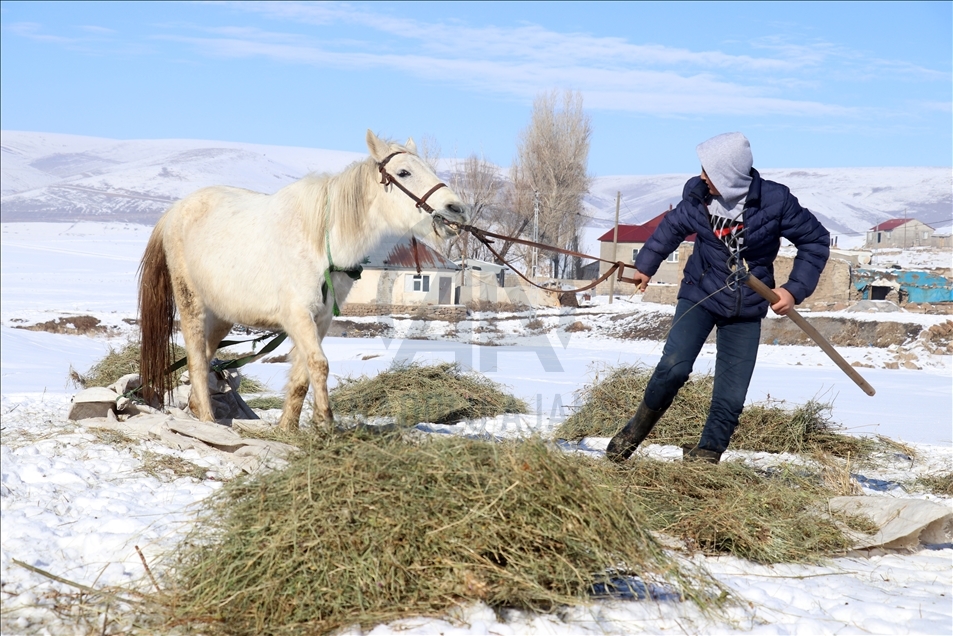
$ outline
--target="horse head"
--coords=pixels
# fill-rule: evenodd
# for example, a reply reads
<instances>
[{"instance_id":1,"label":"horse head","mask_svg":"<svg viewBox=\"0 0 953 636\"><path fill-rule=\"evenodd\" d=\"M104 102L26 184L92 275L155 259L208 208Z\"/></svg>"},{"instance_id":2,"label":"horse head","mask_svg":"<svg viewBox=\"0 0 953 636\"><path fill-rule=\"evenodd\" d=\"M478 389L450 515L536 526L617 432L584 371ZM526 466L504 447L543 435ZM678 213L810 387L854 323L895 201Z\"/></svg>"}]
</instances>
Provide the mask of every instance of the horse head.
<instances>
[{"instance_id":1,"label":"horse head","mask_svg":"<svg viewBox=\"0 0 953 636\"><path fill-rule=\"evenodd\" d=\"M410 138L403 146L382 140L368 129L366 139L371 156L378 166L385 192L388 215L393 224L433 245L443 240L457 235L469 221L468 207L449 187L444 184L425 161L417 155L415 143Z\"/></svg>"}]
</instances>

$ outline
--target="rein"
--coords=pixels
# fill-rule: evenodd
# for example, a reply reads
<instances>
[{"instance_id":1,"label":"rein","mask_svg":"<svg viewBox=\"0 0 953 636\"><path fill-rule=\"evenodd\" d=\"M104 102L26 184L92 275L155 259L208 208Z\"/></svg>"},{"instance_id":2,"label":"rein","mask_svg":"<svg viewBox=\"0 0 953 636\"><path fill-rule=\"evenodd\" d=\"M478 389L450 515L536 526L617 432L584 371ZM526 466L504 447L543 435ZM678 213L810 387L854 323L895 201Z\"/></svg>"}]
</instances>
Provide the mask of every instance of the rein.
<instances>
[{"instance_id":1,"label":"rein","mask_svg":"<svg viewBox=\"0 0 953 636\"><path fill-rule=\"evenodd\" d=\"M623 276L626 267L633 267L620 261L615 262L582 253L532 241L502 235L466 225L460 229L467 231L479 241L498 259L506 265L527 283L542 290L554 291L534 282L518 270L492 247L492 238L500 239L567 255L592 259L610 264L610 268L601 276L590 284L574 290L566 290L575 293L591 289L609 278L613 273L617 273L617 280L621 282L636 283L634 279ZM407 151L397 151L387 156L377 164L381 179L380 183L385 186L394 185L414 201L417 208L433 215L434 209L427 203L427 199L440 188L448 186L442 182L436 184L421 197L417 196L399 182L386 168L387 163L396 155L405 153ZM412 241L416 268L419 275L421 270L417 253L416 237Z\"/></svg>"},{"instance_id":2,"label":"rein","mask_svg":"<svg viewBox=\"0 0 953 636\"><path fill-rule=\"evenodd\" d=\"M633 268L633 265L627 265L621 261L612 261L579 252L537 242L511 237L480 229L470 225L465 225L461 229L468 232L481 243L500 261L506 265L521 278L532 286L547 291L553 291L553 289L545 287L534 282L518 270L494 248L492 239L499 239L566 255L590 259L610 264L610 268L597 279L588 285L572 290L564 291L575 293L591 289L609 278L613 273L617 273L617 281L637 284L635 279L624 276L625 267Z\"/></svg>"}]
</instances>

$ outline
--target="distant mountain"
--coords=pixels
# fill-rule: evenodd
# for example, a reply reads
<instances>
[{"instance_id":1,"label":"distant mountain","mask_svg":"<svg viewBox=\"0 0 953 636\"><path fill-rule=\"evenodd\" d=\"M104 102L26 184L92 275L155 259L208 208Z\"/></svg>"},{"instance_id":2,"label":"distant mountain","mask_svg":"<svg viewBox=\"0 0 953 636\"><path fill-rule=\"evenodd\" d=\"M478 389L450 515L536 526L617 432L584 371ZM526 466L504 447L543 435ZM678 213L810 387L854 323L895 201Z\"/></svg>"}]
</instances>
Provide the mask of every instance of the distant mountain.
<instances>
[{"instance_id":1,"label":"distant mountain","mask_svg":"<svg viewBox=\"0 0 953 636\"><path fill-rule=\"evenodd\" d=\"M901 168L832 168L807 170L795 169L767 169L760 171L764 178L782 183L790 188L801 204L811 210L833 234L862 235L869 228L887 219L905 216L918 219L937 229L948 228L953 224L953 172L950 168L905 167ZM589 212L594 218L589 226L609 229L614 218L616 193L621 191L620 223L632 224L646 221L679 202L684 184L691 174L643 176L609 176L596 178L586 201Z\"/></svg>"},{"instance_id":2,"label":"distant mountain","mask_svg":"<svg viewBox=\"0 0 953 636\"><path fill-rule=\"evenodd\" d=\"M201 187L219 184L231 185L271 193L310 172L337 172L364 154L327 150L196 140L137 140L125 141L57 134L1 131L0 221L124 220L152 224L171 202ZM906 215L946 231L953 223L953 171L949 168L890 168L764 169L763 177L783 183L837 235L860 238L867 229L885 220ZM621 223L641 223L679 202L683 184L690 175L597 176L584 204L591 217L583 244L594 250L594 238L613 226L616 191L622 191ZM443 161L441 167L449 167L453 162Z\"/></svg>"},{"instance_id":3,"label":"distant mountain","mask_svg":"<svg viewBox=\"0 0 953 636\"><path fill-rule=\"evenodd\" d=\"M268 193L273 192L311 172L336 172L365 155L350 152L197 140L140 140L124 141L56 134L2 131L0 135L0 221L24 221L121 220L152 224L176 200L199 188L214 185L231 185Z\"/></svg>"}]
</instances>

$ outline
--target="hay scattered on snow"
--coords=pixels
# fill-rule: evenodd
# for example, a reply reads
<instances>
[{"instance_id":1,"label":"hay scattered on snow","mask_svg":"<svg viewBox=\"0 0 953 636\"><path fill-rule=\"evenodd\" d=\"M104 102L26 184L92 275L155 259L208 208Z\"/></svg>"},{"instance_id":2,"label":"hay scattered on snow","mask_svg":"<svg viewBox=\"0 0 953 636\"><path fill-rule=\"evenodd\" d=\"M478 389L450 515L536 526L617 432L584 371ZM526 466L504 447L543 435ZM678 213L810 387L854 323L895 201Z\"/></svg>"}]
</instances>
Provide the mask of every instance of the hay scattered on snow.
<instances>
[{"instance_id":1,"label":"hay scattered on snow","mask_svg":"<svg viewBox=\"0 0 953 636\"><path fill-rule=\"evenodd\" d=\"M934 475L921 477L916 480L916 485L933 494L949 497L953 497L953 472L947 472Z\"/></svg>"},{"instance_id":2,"label":"hay scattered on snow","mask_svg":"<svg viewBox=\"0 0 953 636\"><path fill-rule=\"evenodd\" d=\"M215 631L233 634L323 633L355 622L365 626L409 616L444 616L457 604L480 600L492 606L547 610L561 604L586 602L591 586L605 576L606 568L620 568L649 582L667 582L703 607L715 607L724 600L709 577L680 569L649 536L644 518L630 492L611 483L602 462L551 450L541 441L499 443L442 437L414 446L395 436L366 436L350 433L315 440L310 452L284 470L226 484L213 499L180 554L173 583L175 622L202 622Z\"/></svg>"},{"instance_id":3,"label":"hay scattered on snow","mask_svg":"<svg viewBox=\"0 0 953 636\"><path fill-rule=\"evenodd\" d=\"M140 353L140 342L130 341L117 350L111 347L106 355L94 364L86 373L82 374L71 368L70 373L70 379L77 385L83 388L109 386L124 375L139 373ZM253 377L242 374L238 391L241 394L266 392L267 387ZM185 349L177 344L172 344L172 360L177 360L185 356ZM237 358L248 354L233 354L220 351L216 354L219 359L228 360ZM174 384L179 384L184 368L175 372Z\"/></svg>"},{"instance_id":4,"label":"hay scattered on snow","mask_svg":"<svg viewBox=\"0 0 953 636\"><path fill-rule=\"evenodd\" d=\"M799 453L821 451L843 458L849 453L854 457L863 456L872 451L875 445L871 440L838 434L830 418L831 405L813 400L792 410L785 409L780 402L768 402L746 406L731 442L731 448L774 453ZM610 437L619 431L634 413L643 396L652 371L643 365L606 368L578 393L576 401L583 405L556 430L557 437L574 440L589 436ZM652 443L680 445L696 444L708 413L714 381L711 375L693 376L683 387L673 403L646 441Z\"/></svg>"},{"instance_id":5,"label":"hay scattered on snow","mask_svg":"<svg viewBox=\"0 0 953 636\"><path fill-rule=\"evenodd\" d=\"M246 400L246 404L250 407L254 409L268 410L275 409L282 409L284 405L284 397L272 395L270 396L262 396L251 398Z\"/></svg>"},{"instance_id":6,"label":"hay scattered on snow","mask_svg":"<svg viewBox=\"0 0 953 636\"><path fill-rule=\"evenodd\" d=\"M133 341L129 341L118 350L111 347L106 355L90 367L84 375L70 368L70 379L77 385L84 388L109 386L124 375L139 373L140 351L140 343ZM173 355L176 359L185 355L185 349L178 345L173 345ZM179 371L176 375L176 383L183 372Z\"/></svg>"},{"instance_id":7,"label":"hay scattered on snow","mask_svg":"<svg viewBox=\"0 0 953 636\"><path fill-rule=\"evenodd\" d=\"M332 410L338 415L359 415L367 417L393 417L398 425L412 425L422 422L453 424L465 419L497 416L506 413L526 413L529 407L525 402L505 393L499 385L477 373L464 373L456 363L442 363L437 365L397 364L373 377L346 378L330 392Z\"/></svg>"},{"instance_id":8,"label":"hay scattered on snow","mask_svg":"<svg viewBox=\"0 0 953 636\"><path fill-rule=\"evenodd\" d=\"M682 540L688 548L710 554L728 554L760 563L809 562L825 557L844 553L852 543L831 520L819 513L825 510L826 501L834 494L817 476L803 470L775 469L770 472L761 472L737 463L707 464L644 460L630 462L623 468L616 468L608 462L602 462L606 484L613 484L639 505L649 529Z\"/></svg>"}]
</instances>

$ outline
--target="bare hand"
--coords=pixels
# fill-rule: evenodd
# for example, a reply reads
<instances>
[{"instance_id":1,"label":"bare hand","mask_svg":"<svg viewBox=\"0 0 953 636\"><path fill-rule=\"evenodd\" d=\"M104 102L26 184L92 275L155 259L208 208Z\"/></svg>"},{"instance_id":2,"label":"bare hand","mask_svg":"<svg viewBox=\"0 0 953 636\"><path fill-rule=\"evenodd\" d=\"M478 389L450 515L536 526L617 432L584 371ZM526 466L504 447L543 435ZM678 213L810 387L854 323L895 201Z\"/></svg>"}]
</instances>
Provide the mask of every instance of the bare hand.
<instances>
[{"instance_id":1,"label":"bare hand","mask_svg":"<svg viewBox=\"0 0 953 636\"><path fill-rule=\"evenodd\" d=\"M771 305L772 310L778 315L785 316L793 309L796 303L795 302L793 296L789 291L782 287L778 287L773 290L779 298L778 302Z\"/></svg>"},{"instance_id":2,"label":"bare hand","mask_svg":"<svg viewBox=\"0 0 953 636\"><path fill-rule=\"evenodd\" d=\"M648 284L651 280L651 276L649 276L637 270L633 276L636 285L639 291L644 293Z\"/></svg>"}]
</instances>

